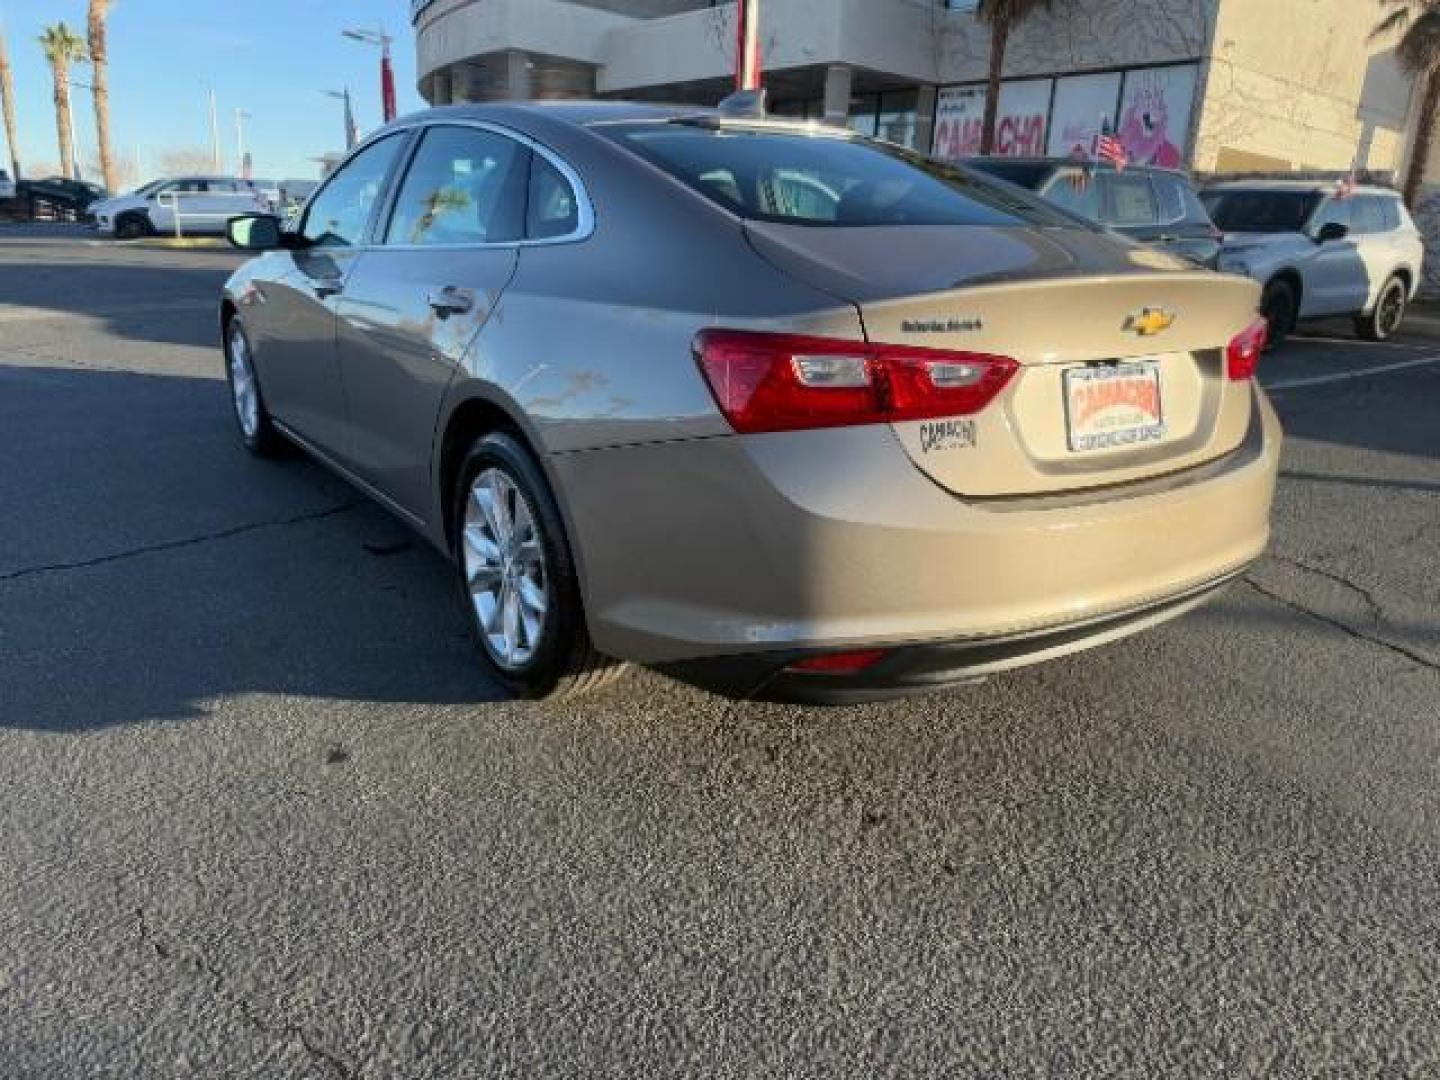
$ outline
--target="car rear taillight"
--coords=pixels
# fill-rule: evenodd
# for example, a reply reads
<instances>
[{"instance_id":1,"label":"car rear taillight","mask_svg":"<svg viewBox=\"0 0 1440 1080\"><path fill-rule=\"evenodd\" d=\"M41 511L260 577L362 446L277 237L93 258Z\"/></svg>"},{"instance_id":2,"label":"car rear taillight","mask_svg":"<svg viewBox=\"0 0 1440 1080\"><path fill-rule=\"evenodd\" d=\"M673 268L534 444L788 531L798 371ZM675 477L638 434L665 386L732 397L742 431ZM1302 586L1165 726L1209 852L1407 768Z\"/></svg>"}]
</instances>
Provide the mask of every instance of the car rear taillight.
<instances>
[{"instance_id":1,"label":"car rear taillight","mask_svg":"<svg viewBox=\"0 0 1440 1080\"><path fill-rule=\"evenodd\" d=\"M1233 381L1244 381L1254 376L1267 342L1268 334L1268 323L1264 317L1258 319L1233 339L1226 348L1227 377Z\"/></svg>"},{"instance_id":2,"label":"car rear taillight","mask_svg":"<svg viewBox=\"0 0 1440 1080\"><path fill-rule=\"evenodd\" d=\"M896 422L974 414L990 403L1006 385L1020 365L1013 359L994 355L763 332L707 330L696 336L696 358L724 416L738 433L754 433Z\"/></svg>"},{"instance_id":3,"label":"car rear taillight","mask_svg":"<svg viewBox=\"0 0 1440 1080\"><path fill-rule=\"evenodd\" d=\"M888 655L888 650L863 650L826 654L797 661L789 665L787 670L793 672L832 674L853 674L870 668Z\"/></svg>"}]
</instances>

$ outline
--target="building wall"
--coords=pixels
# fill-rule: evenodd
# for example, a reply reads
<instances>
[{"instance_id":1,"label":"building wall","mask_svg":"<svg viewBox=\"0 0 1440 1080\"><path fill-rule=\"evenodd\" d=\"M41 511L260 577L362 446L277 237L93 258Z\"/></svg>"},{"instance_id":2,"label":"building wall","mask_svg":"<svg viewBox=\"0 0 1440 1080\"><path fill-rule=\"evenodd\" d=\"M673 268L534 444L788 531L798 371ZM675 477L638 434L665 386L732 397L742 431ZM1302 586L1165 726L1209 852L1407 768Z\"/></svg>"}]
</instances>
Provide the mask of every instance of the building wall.
<instances>
[{"instance_id":1,"label":"building wall","mask_svg":"<svg viewBox=\"0 0 1440 1080\"><path fill-rule=\"evenodd\" d=\"M1227 172L1263 169L1347 169L1398 170L1404 162L1411 83L1396 66L1388 43L1371 43L1368 36L1379 15L1379 4L1344 0L1240 0L1221 0L1196 140L1194 165L1198 170Z\"/></svg>"},{"instance_id":2,"label":"building wall","mask_svg":"<svg viewBox=\"0 0 1440 1080\"><path fill-rule=\"evenodd\" d=\"M1005 75L1009 78L1145 66L1197 59L1204 54L1219 0L1074 0L1040 11L1013 30L1007 48ZM963 83L987 78L990 32L974 15L940 15L940 73L942 82ZM1256 6L1271 0L1240 0Z\"/></svg>"}]
</instances>

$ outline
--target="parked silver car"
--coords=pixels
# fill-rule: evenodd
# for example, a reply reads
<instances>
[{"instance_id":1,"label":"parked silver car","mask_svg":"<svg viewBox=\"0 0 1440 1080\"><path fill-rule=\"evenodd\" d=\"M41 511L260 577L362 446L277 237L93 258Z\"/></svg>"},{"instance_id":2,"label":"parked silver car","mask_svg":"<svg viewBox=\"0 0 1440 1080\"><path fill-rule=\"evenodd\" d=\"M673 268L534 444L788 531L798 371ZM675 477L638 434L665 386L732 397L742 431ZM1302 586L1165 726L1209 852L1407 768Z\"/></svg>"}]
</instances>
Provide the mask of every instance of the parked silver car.
<instances>
[{"instance_id":1,"label":"parked silver car","mask_svg":"<svg viewBox=\"0 0 1440 1080\"><path fill-rule=\"evenodd\" d=\"M1422 285L1423 241L1398 193L1386 188L1305 181L1249 181L1212 184L1200 194L1207 210L1225 235L1220 256L1220 269L1250 276L1263 285L1262 309L1269 320L1271 345L1279 343L1304 319L1349 315L1361 337L1385 341L1401 327L1408 303Z\"/></svg>"},{"instance_id":2,"label":"parked silver car","mask_svg":"<svg viewBox=\"0 0 1440 1080\"><path fill-rule=\"evenodd\" d=\"M354 481L450 555L480 655L504 684L527 696L596 685L623 659L652 664L734 693L859 699L966 679L1109 641L1194 608L1257 557L1265 546L1280 443L1278 423L1253 378L1265 336L1254 283L1122 240L1008 184L838 130L718 111L597 103L442 108L388 126L356 150L312 197L291 232L263 214L232 221L231 241L261 253L227 282L220 318L236 415L245 445L263 454L284 436Z\"/></svg>"}]
</instances>

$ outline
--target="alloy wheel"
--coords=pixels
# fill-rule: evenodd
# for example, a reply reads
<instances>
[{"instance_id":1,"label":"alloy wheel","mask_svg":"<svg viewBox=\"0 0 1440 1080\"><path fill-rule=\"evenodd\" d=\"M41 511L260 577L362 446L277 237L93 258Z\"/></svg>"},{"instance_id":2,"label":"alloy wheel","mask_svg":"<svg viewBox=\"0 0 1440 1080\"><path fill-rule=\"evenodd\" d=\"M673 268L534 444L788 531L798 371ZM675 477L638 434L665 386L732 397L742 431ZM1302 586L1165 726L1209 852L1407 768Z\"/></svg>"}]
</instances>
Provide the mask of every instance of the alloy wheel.
<instances>
[{"instance_id":1,"label":"alloy wheel","mask_svg":"<svg viewBox=\"0 0 1440 1080\"><path fill-rule=\"evenodd\" d=\"M462 539L463 570L474 610L488 654L503 668L515 670L530 661L540 644L550 606L548 574L539 524L524 494L506 472L494 467L484 469L473 480L466 500Z\"/></svg>"},{"instance_id":2,"label":"alloy wheel","mask_svg":"<svg viewBox=\"0 0 1440 1080\"><path fill-rule=\"evenodd\" d=\"M1390 286L1380 300L1380 309L1377 324L1383 336L1388 337L1394 334L1400 327L1404 313L1404 288L1397 282Z\"/></svg>"},{"instance_id":3,"label":"alloy wheel","mask_svg":"<svg viewBox=\"0 0 1440 1080\"><path fill-rule=\"evenodd\" d=\"M257 382L251 362L245 337L239 326L235 325L231 328L229 340L229 364L234 407L242 432L247 439L256 439L260 428L260 406Z\"/></svg>"}]
</instances>

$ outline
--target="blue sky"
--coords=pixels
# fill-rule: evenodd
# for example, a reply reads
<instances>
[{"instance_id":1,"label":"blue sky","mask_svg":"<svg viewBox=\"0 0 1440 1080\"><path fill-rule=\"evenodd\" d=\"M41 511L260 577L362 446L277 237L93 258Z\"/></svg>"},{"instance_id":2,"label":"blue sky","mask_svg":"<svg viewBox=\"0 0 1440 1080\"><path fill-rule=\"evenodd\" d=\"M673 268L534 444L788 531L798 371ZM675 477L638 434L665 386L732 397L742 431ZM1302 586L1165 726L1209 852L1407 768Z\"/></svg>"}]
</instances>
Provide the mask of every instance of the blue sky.
<instances>
[{"instance_id":1,"label":"blue sky","mask_svg":"<svg viewBox=\"0 0 1440 1080\"><path fill-rule=\"evenodd\" d=\"M414 47L406 0L116 0L109 22L110 84L113 140L117 154L132 159L139 148L142 180L158 174L163 151L210 146L206 87L216 89L226 170L233 171L236 146L234 111L238 106L250 114L245 137L254 158L255 175L273 178L316 176L318 167L308 159L343 147L342 105L322 93L350 86L361 133L380 124L379 50L342 38L343 27L384 27L393 35L399 112L403 114L425 105L415 89ZM62 20L84 36L86 0L0 0L0 19L14 70L22 161L28 174L59 159L50 71L36 39L45 25ZM88 90L75 89L74 104L82 160L94 161L93 104ZM89 83L88 66L82 66L74 77Z\"/></svg>"}]
</instances>

